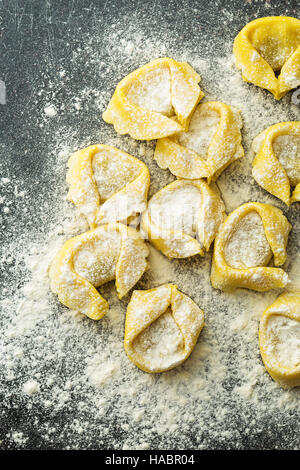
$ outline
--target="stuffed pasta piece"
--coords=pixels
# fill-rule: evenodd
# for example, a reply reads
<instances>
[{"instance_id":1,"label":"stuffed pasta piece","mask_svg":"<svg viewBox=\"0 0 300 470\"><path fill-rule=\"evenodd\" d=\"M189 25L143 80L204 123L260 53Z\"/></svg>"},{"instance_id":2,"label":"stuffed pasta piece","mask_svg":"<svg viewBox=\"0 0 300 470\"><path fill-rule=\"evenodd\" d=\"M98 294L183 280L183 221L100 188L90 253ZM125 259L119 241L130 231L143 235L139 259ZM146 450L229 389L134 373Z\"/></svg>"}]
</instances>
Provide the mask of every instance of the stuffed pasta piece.
<instances>
[{"instance_id":1,"label":"stuffed pasta piece","mask_svg":"<svg viewBox=\"0 0 300 470\"><path fill-rule=\"evenodd\" d=\"M280 199L288 205L294 202L300 202L300 121L294 121L279 123L271 126L257 136L253 142L252 147L256 155L253 161L253 167L252 174L257 183L270 193ZM295 188L294 190L291 195L291 188Z\"/></svg>"},{"instance_id":2,"label":"stuffed pasta piece","mask_svg":"<svg viewBox=\"0 0 300 470\"><path fill-rule=\"evenodd\" d=\"M106 110L103 114L104 121L114 125L116 131L120 134L129 134L133 139L146 140L161 138L187 129L190 117L197 104L204 95L199 86L200 77L187 62L178 62L170 58L161 58L152 61L131 73L118 84Z\"/></svg>"},{"instance_id":3,"label":"stuffed pasta piece","mask_svg":"<svg viewBox=\"0 0 300 470\"><path fill-rule=\"evenodd\" d=\"M241 287L260 291L264 291L274 288L280 288L285 287L288 281L288 277L284 270L278 267L284 264L287 256L286 247L288 236L291 226L286 218L279 209L271 205L254 202L250 202L242 205L230 214L220 228L215 240L211 274L212 287L225 291Z\"/></svg>"},{"instance_id":4,"label":"stuffed pasta piece","mask_svg":"<svg viewBox=\"0 0 300 470\"><path fill-rule=\"evenodd\" d=\"M69 185L68 199L72 201L86 217L91 228L110 222L134 223L134 219L147 207L147 196L150 183L149 171L146 165L138 159L113 147L105 145L93 145L74 153L69 160L68 165L67 181Z\"/></svg>"},{"instance_id":5,"label":"stuffed pasta piece","mask_svg":"<svg viewBox=\"0 0 300 470\"><path fill-rule=\"evenodd\" d=\"M176 133L172 136L160 139L157 142L154 157L160 167L164 169L168 168L176 176L181 178L192 179L207 178L208 183L215 180L227 166L244 155L243 148L241 144L241 131L242 123L240 112L232 107L221 102L206 102L198 105L191 118L188 131Z\"/></svg>"},{"instance_id":6,"label":"stuffed pasta piece","mask_svg":"<svg viewBox=\"0 0 300 470\"><path fill-rule=\"evenodd\" d=\"M300 20L292 17L278 16L260 18L252 21L245 26L236 37L234 42L233 51L237 68L242 71L242 77L244 81L250 82L260 87L269 90L278 101L289 91L296 88L300 85Z\"/></svg>"},{"instance_id":7,"label":"stuffed pasta piece","mask_svg":"<svg viewBox=\"0 0 300 470\"><path fill-rule=\"evenodd\" d=\"M156 193L149 201L147 210L142 214L141 229L155 247L165 255L170 258L185 258L199 254L204 256L204 250L208 251L225 216L224 205L219 195L203 180L185 180L177 180L166 186Z\"/></svg>"},{"instance_id":8,"label":"stuffed pasta piece","mask_svg":"<svg viewBox=\"0 0 300 470\"><path fill-rule=\"evenodd\" d=\"M204 313L190 298L179 291L176 285L167 284L156 288L144 291L134 291L127 309L126 317L124 343L125 350L129 358L134 364L145 372L156 373L167 371L181 364L188 358L196 344L199 335L204 325Z\"/></svg>"},{"instance_id":9,"label":"stuffed pasta piece","mask_svg":"<svg viewBox=\"0 0 300 470\"><path fill-rule=\"evenodd\" d=\"M108 312L108 303L100 294L96 288L110 281L115 280L118 295L121 299L138 281L143 274L147 267L148 248L139 233L134 229L121 224L106 224L71 239L66 242L53 260L50 270L51 289L63 304L69 308L80 312L95 320L101 319Z\"/></svg>"},{"instance_id":10,"label":"stuffed pasta piece","mask_svg":"<svg viewBox=\"0 0 300 470\"><path fill-rule=\"evenodd\" d=\"M267 370L273 379L280 384L284 388L300 386L300 293L285 293L278 297L264 312L260 321L259 338L261 356Z\"/></svg>"}]
</instances>

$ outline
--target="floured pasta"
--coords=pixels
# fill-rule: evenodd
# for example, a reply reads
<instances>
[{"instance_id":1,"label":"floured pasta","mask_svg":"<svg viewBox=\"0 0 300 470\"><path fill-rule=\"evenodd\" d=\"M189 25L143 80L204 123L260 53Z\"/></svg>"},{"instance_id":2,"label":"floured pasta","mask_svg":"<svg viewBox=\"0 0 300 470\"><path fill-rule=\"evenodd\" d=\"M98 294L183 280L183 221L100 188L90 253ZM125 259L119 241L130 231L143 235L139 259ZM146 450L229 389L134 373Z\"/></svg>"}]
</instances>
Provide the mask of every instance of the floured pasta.
<instances>
[{"instance_id":1,"label":"floured pasta","mask_svg":"<svg viewBox=\"0 0 300 470\"><path fill-rule=\"evenodd\" d=\"M291 226L286 218L278 208L265 204L252 202L241 205L230 214L220 228L215 240L211 277L212 287L222 290L227 290L242 287L260 291L283 287L287 284L288 277L283 269L268 266L272 258L276 267L282 265L286 259L286 247L288 236Z\"/></svg>"},{"instance_id":2,"label":"floured pasta","mask_svg":"<svg viewBox=\"0 0 300 470\"><path fill-rule=\"evenodd\" d=\"M103 119L107 122L114 125L116 131L120 134L129 134L133 139L146 140L161 138L187 129L190 116L198 103L204 95L199 86L200 76L185 62L177 62L170 58L160 58L149 63L131 73L118 84L106 110L103 114Z\"/></svg>"},{"instance_id":3,"label":"floured pasta","mask_svg":"<svg viewBox=\"0 0 300 470\"><path fill-rule=\"evenodd\" d=\"M292 121L279 123L269 127L257 136L253 142L252 147L256 155L253 161L253 168L252 173L254 178L260 186L289 205L294 202L300 201L300 121ZM295 188L291 195L291 187Z\"/></svg>"},{"instance_id":4,"label":"floured pasta","mask_svg":"<svg viewBox=\"0 0 300 470\"><path fill-rule=\"evenodd\" d=\"M146 372L155 373L169 370L183 363L191 353L197 341L199 335L204 325L204 315L202 310L188 297L179 291L175 285L167 284L153 289L142 291L134 291L127 309L125 328L124 346L129 359L138 367Z\"/></svg>"},{"instance_id":5,"label":"floured pasta","mask_svg":"<svg viewBox=\"0 0 300 470\"><path fill-rule=\"evenodd\" d=\"M241 144L241 133L242 121L239 111L221 102L206 102L198 105L191 118L188 131L178 133L168 137L160 139L157 142L154 156L159 166L164 169L168 168L175 176L188 179L192 179L207 178L209 182L216 179L225 168L231 163L244 155L243 148Z\"/></svg>"},{"instance_id":6,"label":"floured pasta","mask_svg":"<svg viewBox=\"0 0 300 470\"><path fill-rule=\"evenodd\" d=\"M290 293L279 296L264 312L260 321L259 338L261 355L267 370L274 380L275 380L283 387L294 387L300 385L300 293Z\"/></svg>"},{"instance_id":7,"label":"floured pasta","mask_svg":"<svg viewBox=\"0 0 300 470\"><path fill-rule=\"evenodd\" d=\"M290 90L296 88L300 85L300 20L296 18L281 16L267 17L257 19L247 24L240 32L235 39L233 49L237 68L241 69L243 80L254 84L271 92L276 99L280 99Z\"/></svg>"},{"instance_id":8,"label":"floured pasta","mask_svg":"<svg viewBox=\"0 0 300 470\"><path fill-rule=\"evenodd\" d=\"M86 217L91 228L104 223L117 222L132 223L135 217L145 209L147 204L147 196L150 183L149 171L146 165L136 158L113 147L105 145L94 145L78 151L73 154L68 163L69 169L67 175L67 181L70 185L68 197Z\"/></svg>"},{"instance_id":9,"label":"floured pasta","mask_svg":"<svg viewBox=\"0 0 300 470\"><path fill-rule=\"evenodd\" d=\"M224 254L225 260L230 267L241 269L246 269L250 267L261 266L266 266L271 259L273 254L268 241L265 235L264 225L260 216L257 212L253 211L244 216L237 224L234 231L231 235L226 244L224 250Z\"/></svg>"},{"instance_id":10,"label":"floured pasta","mask_svg":"<svg viewBox=\"0 0 300 470\"><path fill-rule=\"evenodd\" d=\"M205 250L208 251L214 239L220 224L223 220L225 215L223 202L217 193L202 180L177 180L163 188L154 195L149 202L147 210L143 213L142 217L141 226L142 230L154 246L167 256L171 258L184 258L198 254L203 255Z\"/></svg>"},{"instance_id":11,"label":"floured pasta","mask_svg":"<svg viewBox=\"0 0 300 470\"><path fill-rule=\"evenodd\" d=\"M108 310L108 303L95 288L115 279L117 292L120 298L127 294L130 289L136 284L146 269L147 265L148 248L140 235L135 229L118 223L102 225L95 229L82 234L67 241L53 260L50 270L51 290L57 294L60 301L69 308L80 312L95 320L102 318Z\"/></svg>"}]
</instances>

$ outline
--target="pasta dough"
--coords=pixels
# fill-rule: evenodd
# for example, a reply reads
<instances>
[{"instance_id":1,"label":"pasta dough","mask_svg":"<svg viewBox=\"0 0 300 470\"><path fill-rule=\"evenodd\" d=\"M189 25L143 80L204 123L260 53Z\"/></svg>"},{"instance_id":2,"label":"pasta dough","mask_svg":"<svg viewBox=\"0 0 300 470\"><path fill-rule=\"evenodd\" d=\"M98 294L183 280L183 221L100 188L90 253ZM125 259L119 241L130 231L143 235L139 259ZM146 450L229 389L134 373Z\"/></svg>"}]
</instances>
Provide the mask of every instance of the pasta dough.
<instances>
[{"instance_id":1,"label":"pasta dough","mask_svg":"<svg viewBox=\"0 0 300 470\"><path fill-rule=\"evenodd\" d=\"M254 84L270 91L276 99L280 99L290 90L296 88L300 85L300 20L296 18L280 16L260 18L250 22L242 29L235 39L233 49L237 68L241 69L243 80Z\"/></svg>"},{"instance_id":2,"label":"pasta dough","mask_svg":"<svg viewBox=\"0 0 300 470\"><path fill-rule=\"evenodd\" d=\"M207 178L209 182L216 179L225 168L231 163L244 155L243 148L241 144L241 132L242 122L239 111L221 102L208 102L199 104L191 118L188 131L178 133L172 136L160 139L157 142L154 157L160 167L164 169L168 168L176 176L181 178L192 179Z\"/></svg>"},{"instance_id":3,"label":"pasta dough","mask_svg":"<svg viewBox=\"0 0 300 470\"><path fill-rule=\"evenodd\" d=\"M260 323L259 338L261 355L267 370L274 380L275 380L283 387L294 387L300 385L300 293L290 293L284 294L277 298L274 303L269 306L263 314Z\"/></svg>"},{"instance_id":4,"label":"pasta dough","mask_svg":"<svg viewBox=\"0 0 300 470\"><path fill-rule=\"evenodd\" d=\"M294 202L300 201L300 121L292 121L279 123L269 127L257 136L253 142L252 147L256 155L253 161L253 168L252 173L254 178L260 186L289 205ZM291 187L295 188L291 196Z\"/></svg>"},{"instance_id":5,"label":"pasta dough","mask_svg":"<svg viewBox=\"0 0 300 470\"><path fill-rule=\"evenodd\" d=\"M113 147L105 145L94 145L78 151L73 154L68 163L69 169L67 175L67 181L70 186L67 198L72 201L86 217L92 229L103 223L114 222L132 223L133 219L146 208L148 191L150 183L149 171L146 165L136 158Z\"/></svg>"},{"instance_id":6,"label":"pasta dough","mask_svg":"<svg viewBox=\"0 0 300 470\"><path fill-rule=\"evenodd\" d=\"M124 346L129 359L138 367L146 372L155 373L169 370L179 365L186 360L191 353L197 341L199 335L204 325L204 315L202 310L188 297L179 291L175 285L167 284L156 288L144 291L134 291L127 309L125 328Z\"/></svg>"},{"instance_id":7,"label":"pasta dough","mask_svg":"<svg viewBox=\"0 0 300 470\"><path fill-rule=\"evenodd\" d=\"M106 110L103 114L103 119L107 122L114 125L116 131L120 134L129 134L133 139L146 140L161 138L187 129L190 117L197 104L204 96L199 86L200 76L185 62L177 62L170 58L160 58L149 63L131 73L118 84Z\"/></svg>"},{"instance_id":8,"label":"pasta dough","mask_svg":"<svg viewBox=\"0 0 300 470\"><path fill-rule=\"evenodd\" d=\"M153 196L148 205L148 209L143 214L141 224L142 231L148 236L153 245L169 258L184 258L198 254L203 255L205 250L208 251L214 239L218 229L225 216L224 206L220 197L202 180L177 180L163 188Z\"/></svg>"},{"instance_id":9,"label":"pasta dough","mask_svg":"<svg viewBox=\"0 0 300 470\"><path fill-rule=\"evenodd\" d=\"M147 267L146 257L148 256L148 248L138 232L132 228L121 224L106 224L71 239L66 242L53 260L50 270L51 289L63 304L72 309L77 310L91 318L97 320L103 317L108 310L108 303L95 288L115 279L119 298L123 297L138 281Z\"/></svg>"},{"instance_id":10,"label":"pasta dough","mask_svg":"<svg viewBox=\"0 0 300 470\"><path fill-rule=\"evenodd\" d=\"M273 256L275 266L281 266L286 261L286 247L288 236L291 226L285 217L279 209L267 204L251 202L242 205L230 214L220 228L215 241L211 275L212 287L222 290L227 290L242 287L260 291L283 287L287 284L288 276L281 268L267 266Z\"/></svg>"}]
</instances>

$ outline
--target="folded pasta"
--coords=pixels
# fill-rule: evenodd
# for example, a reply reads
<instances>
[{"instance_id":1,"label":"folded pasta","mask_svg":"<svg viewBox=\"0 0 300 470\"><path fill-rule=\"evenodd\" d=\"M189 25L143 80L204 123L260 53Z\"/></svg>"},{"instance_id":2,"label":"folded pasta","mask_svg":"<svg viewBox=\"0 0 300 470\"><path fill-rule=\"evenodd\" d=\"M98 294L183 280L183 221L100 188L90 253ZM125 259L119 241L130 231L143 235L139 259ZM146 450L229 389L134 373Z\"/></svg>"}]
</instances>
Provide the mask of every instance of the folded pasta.
<instances>
[{"instance_id":1,"label":"folded pasta","mask_svg":"<svg viewBox=\"0 0 300 470\"><path fill-rule=\"evenodd\" d=\"M242 70L242 77L244 81L252 83L271 92L278 101L289 91L300 86L300 20L292 17L278 16L260 18L252 21L245 26L236 37L234 42L233 51L237 68Z\"/></svg>"},{"instance_id":2,"label":"folded pasta","mask_svg":"<svg viewBox=\"0 0 300 470\"><path fill-rule=\"evenodd\" d=\"M204 313L191 299L179 291L176 285L167 284L156 288L144 291L134 291L127 309L126 317L124 343L125 350L129 358L134 364L145 372L156 373L167 371L181 364L188 358L196 344L199 335L204 325Z\"/></svg>"},{"instance_id":3,"label":"folded pasta","mask_svg":"<svg viewBox=\"0 0 300 470\"><path fill-rule=\"evenodd\" d=\"M135 217L145 209L147 204L147 196L150 183L149 171L146 165L136 158L111 146L103 145L93 145L78 151L73 154L69 160L68 165L67 181L69 185L68 199L72 201L86 217L92 229L103 223L116 222L132 223Z\"/></svg>"},{"instance_id":4,"label":"folded pasta","mask_svg":"<svg viewBox=\"0 0 300 470\"><path fill-rule=\"evenodd\" d=\"M288 236L291 226L286 218L279 209L271 205L254 202L250 202L242 205L230 214L220 228L215 240L211 274L211 282L213 287L222 290L228 290L241 287L261 291L277 288L285 287L288 281L288 277L284 270L277 267L284 263L287 257L286 248ZM275 267L269 266L272 259Z\"/></svg>"},{"instance_id":5,"label":"folded pasta","mask_svg":"<svg viewBox=\"0 0 300 470\"><path fill-rule=\"evenodd\" d=\"M284 388L300 386L300 293L285 293L278 297L264 312L260 321L259 338L261 356L267 370L273 379L280 384Z\"/></svg>"},{"instance_id":6,"label":"folded pasta","mask_svg":"<svg viewBox=\"0 0 300 470\"><path fill-rule=\"evenodd\" d=\"M103 225L73 238L66 242L53 260L50 270L51 289L58 297L60 302L71 309L76 310L95 320L101 319L108 310L108 303L95 288L115 279L116 287L119 298L123 297L138 281L147 267L148 248L140 235L135 229L117 223Z\"/></svg>"},{"instance_id":7,"label":"folded pasta","mask_svg":"<svg viewBox=\"0 0 300 470\"><path fill-rule=\"evenodd\" d=\"M196 109L191 118L188 131L178 133L158 140L156 146L154 157L160 167L164 169L168 168L174 175L181 178L192 179L207 178L208 182L216 180L223 170L234 161L242 157L244 153L241 143L241 131L242 123L240 112L232 107L221 102L207 102L199 104Z\"/></svg>"},{"instance_id":8,"label":"folded pasta","mask_svg":"<svg viewBox=\"0 0 300 470\"><path fill-rule=\"evenodd\" d=\"M178 62L170 58L161 58L152 61L128 75L118 84L106 110L103 114L104 121L114 125L116 131L120 134L129 134L132 138L142 140L150 140L165 137L179 131L186 130L188 126L190 117L197 104L204 95L199 86L200 76L185 62Z\"/></svg>"},{"instance_id":9,"label":"folded pasta","mask_svg":"<svg viewBox=\"0 0 300 470\"><path fill-rule=\"evenodd\" d=\"M156 193L149 202L147 210L142 214L141 229L145 235L157 249L170 258L186 258L197 254L204 255L204 250L208 251L215 237L219 227L225 216L224 205L219 195L203 180L185 180L177 180L166 186Z\"/></svg>"},{"instance_id":10,"label":"folded pasta","mask_svg":"<svg viewBox=\"0 0 300 470\"><path fill-rule=\"evenodd\" d=\"M288 205L294 202L300 201L300 121L293 121L291 122L282 122L269 127L261 133L254 139L252 147L256 155L253 161L253 167L252 174L257 183L270 193L280 199ZM291 195L291 187L295 188Z\"/></svg>"}]
</instances>

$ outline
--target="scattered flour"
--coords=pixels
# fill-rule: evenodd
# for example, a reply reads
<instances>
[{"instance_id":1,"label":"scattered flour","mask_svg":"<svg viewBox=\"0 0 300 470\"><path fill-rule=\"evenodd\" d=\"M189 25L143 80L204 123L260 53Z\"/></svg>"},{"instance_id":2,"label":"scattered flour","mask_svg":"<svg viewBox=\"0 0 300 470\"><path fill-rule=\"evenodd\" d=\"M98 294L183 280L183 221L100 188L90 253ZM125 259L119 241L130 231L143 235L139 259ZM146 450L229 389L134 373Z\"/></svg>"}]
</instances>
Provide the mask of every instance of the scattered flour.
<instances>
[{"instance_id":1,"label":"scattered flour","mask_svg":"<svg viewBox=\"0 0 300 470\"><path fill-rule=\"evenodd\" d=\"M24 393L25 393L30 396L31 395L38 393L40 390L40 386L38 382L34 380L30 380L25 383L24 382L23 389Z\"/></svg>"},{"instance_id":2,"label":"scattered flour","mask_svg":"<svg viewBox=\"0 0 300 470\"><path fill-rule=\"evenodd\" d=\"M56 106L54 106L50 104L51 105L47 105L44 109L44 113L49 117L53 117L56 116L57 112L56 108L54 107Z\"/></svg>"}]
</instances>

